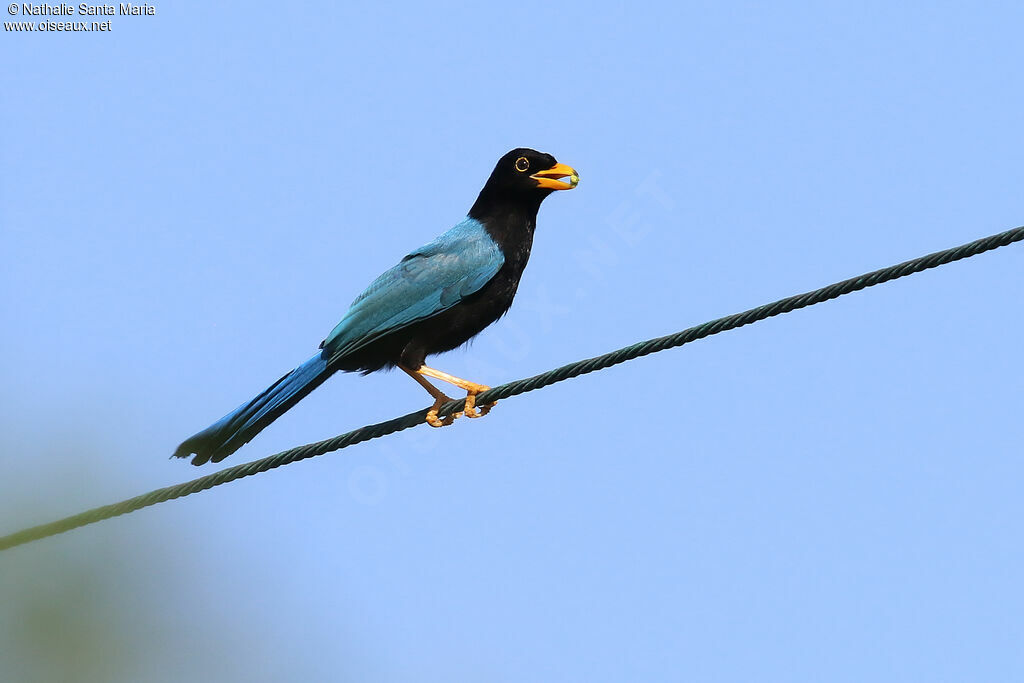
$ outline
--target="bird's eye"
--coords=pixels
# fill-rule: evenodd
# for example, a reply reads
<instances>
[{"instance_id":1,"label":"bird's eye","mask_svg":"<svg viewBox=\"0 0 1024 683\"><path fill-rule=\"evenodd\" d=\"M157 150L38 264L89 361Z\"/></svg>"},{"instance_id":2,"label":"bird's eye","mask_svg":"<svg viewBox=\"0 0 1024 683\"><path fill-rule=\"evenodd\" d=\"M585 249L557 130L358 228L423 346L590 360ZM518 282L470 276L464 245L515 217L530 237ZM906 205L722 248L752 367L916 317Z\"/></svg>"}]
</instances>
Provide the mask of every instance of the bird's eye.
<instances>
[{"instance_id":1,"label":"bird's eye","mask_svg":"<svg viewBox=\"0 0 1024 683\"><path fill-rule=\"evenodd\" d=\"M529 160L525 157L519 157L515 163L515 168L520 172L526 172L529 168Z\"/></svg>"}]
</instances>

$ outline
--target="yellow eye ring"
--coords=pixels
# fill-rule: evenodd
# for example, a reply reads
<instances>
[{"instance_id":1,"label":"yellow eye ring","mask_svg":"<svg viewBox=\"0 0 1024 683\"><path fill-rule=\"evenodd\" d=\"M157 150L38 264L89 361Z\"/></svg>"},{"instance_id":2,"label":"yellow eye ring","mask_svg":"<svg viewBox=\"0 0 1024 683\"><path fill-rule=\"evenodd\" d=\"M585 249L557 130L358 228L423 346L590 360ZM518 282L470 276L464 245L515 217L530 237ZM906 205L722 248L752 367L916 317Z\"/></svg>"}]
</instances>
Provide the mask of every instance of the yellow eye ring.
<instances>
[{"instance_id":1,"label":"yellow eye ring","mask_svg":"<svg viewBox=\"0 0 1024 683\"><path fill-rule=\"evenodd\" d=\"M525 157L520 157L515 161L515 166L516 170L520 172L526 172L529 168L529 160Z\"/></svg>"}]
</instances>

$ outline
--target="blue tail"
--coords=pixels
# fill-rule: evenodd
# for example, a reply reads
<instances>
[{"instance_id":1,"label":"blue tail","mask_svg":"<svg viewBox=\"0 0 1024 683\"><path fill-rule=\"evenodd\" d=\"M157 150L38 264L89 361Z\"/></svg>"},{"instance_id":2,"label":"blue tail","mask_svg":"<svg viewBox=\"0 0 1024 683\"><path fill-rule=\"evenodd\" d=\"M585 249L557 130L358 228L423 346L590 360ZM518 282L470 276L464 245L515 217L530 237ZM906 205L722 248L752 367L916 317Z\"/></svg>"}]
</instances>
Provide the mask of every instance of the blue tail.
<instances>
[{"instance_id":1,"label":"blue tail","mask_svg":"<svg viewBox=\"0 0 1024 683\"><path fill-rule=\"evenodd\" d=\"M201 465L210 461L219 462L240 448L276 419L291 408L328 378L335 371L329 368L322 354L318 354L281 378L260 394L210 426L185 440L175 451L174 457L186 458L193 454L192 465Z\"/></svg>"}]
</instances>

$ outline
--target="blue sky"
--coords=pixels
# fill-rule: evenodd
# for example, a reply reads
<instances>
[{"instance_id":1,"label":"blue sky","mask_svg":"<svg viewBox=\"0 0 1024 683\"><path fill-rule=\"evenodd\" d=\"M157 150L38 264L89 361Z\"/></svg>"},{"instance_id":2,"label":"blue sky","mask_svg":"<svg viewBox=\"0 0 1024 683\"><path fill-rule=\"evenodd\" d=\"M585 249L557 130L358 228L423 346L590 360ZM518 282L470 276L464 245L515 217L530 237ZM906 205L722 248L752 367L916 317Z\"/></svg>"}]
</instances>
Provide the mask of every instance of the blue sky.
<instances>
[{"instance_id":1,"label":"blue sky","mask_svg":"<svg viewBox=\"0 0 1024 683\"><path fill-rule=\"evenodd\" d=\"M3 34L0 277L4 398L0 415L0 518L5 532L211 472L167 459L176 445L308 357L371 278L463 217L498 156L517 145L539 148L580 170L581 185L542 206L532 259L511 313L465 349L434 359L436 367L494 385L1022 224L1022 9L1018 3L612 4L518 3L515 9L312 4L158 3L155 17L114 17L110 34ZM570 681L665 680L1003 680L1023 675L1021 450L1023 249L1018 245L507 401L485 418L438 431L423 427L4 553L1 574L0 640L7 680L145 680ZM336 376L224 464L238 463L424 407L430 400L406 376Z\"/></svg>"}]
</instances>

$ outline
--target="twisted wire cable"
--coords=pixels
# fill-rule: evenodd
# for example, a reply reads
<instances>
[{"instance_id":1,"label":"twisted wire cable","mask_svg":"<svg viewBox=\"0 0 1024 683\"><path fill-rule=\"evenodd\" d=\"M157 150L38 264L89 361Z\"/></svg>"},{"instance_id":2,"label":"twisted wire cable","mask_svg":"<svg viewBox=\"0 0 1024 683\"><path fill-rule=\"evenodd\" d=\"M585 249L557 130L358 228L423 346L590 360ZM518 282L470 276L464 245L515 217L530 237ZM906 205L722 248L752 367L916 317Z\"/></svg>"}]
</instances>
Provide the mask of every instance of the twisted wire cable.
<instances>
[{"instance_id":1,"label":"twisted wire cable","mask_svg":"<svg viewBox=\"0 0 1024 683\"><path fill-rule=\"evenodd\" d=\"M602 355L568 364L537 375L497 386L477 396L477 406L512 397L647 355L683 345L713 335L826 301L873 286L966 258L1024 240L1024 225L950 249L937 252L823 287L809 292L792 296L739 313L717 319L668 335L640 342ZM162 488L116 503L99 507L52 522L25 529L0 538L0 551L163 502L186 496L249 476L423 424L428 410L424 409L387 421L362 427L335 437L290 449L250 462L230 467L190 481ZM438 412L440 418L464 409L465 399L447 402Z\"/></svg>"}]
</instances>

